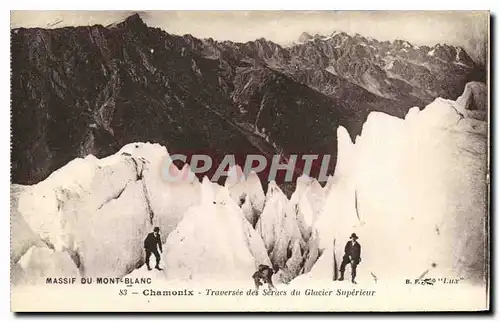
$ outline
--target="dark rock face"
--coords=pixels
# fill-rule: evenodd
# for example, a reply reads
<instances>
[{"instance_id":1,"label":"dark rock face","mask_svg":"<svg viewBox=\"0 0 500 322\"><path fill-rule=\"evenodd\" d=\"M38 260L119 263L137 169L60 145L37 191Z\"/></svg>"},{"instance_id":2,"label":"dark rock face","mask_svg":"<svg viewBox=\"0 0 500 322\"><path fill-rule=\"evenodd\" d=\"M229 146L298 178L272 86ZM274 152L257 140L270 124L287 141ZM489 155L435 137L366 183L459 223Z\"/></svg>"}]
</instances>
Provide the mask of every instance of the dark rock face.
<instances>
[{"instance_id":1,"label":"dark rock face","mask_svg":"<svg viewBox=\"0 0 500 322\"><path fill-rule=\"evenodd\" d=\"M292 59L292 63L300 68L316 66L326 69L339 76L363 87L373 93L383 97L397 100L409 104L428 103L438 96L455 99L460 95L467 81L474 80L485 81L485 74L476 75L478 67L462 48L439 44L433 47L423 46L416 46L406 41L400 40L380 42L374 39L368 39L359 35L351 36L342 32L337 32L328 37L324 37L293 46L290 50L297 59Z\"/></svg>"},{"instance_id":2,"label":"dark rock face","mask_svg":"<svg viewBox=\"0 0 500 322\"><path fill-rule=\"evenodd\" d=\"M340 34L330 37L308 37L305 43L286 48L262 39L246 43L218 42L211 39L201 40L189 35L177 36L146 26L137 14L116 25L50 29L15 29L11 31L12 77L12 182L30 184L44 179L52 172L76 157L81 157L90 153L100 157L114 153L122 146L133 141L156 142L166 146L170 153L203 153L211 155L217 165L225 154L235 154L240 164L246 154L263 154L269 157L278 153L286 156L295 153L326 153L336 155L336 126L344 125L353 137L359 133L368 113L375 110L402 117L411 106L419 106L437 96L456 98L476 69L473 62L463 50L448 46L405 50L407 44L386 43ZM434 56L427 55L433 49Z\"/></svg>"}]
</instances>

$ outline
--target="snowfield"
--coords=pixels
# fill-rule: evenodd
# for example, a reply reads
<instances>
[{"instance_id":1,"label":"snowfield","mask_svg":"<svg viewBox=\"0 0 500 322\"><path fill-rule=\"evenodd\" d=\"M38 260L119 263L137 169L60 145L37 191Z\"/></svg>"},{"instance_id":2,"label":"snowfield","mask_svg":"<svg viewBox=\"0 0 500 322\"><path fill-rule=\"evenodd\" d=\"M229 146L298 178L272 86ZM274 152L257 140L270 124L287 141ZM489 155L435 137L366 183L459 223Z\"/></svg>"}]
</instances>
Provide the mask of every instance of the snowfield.
<instances>
[{"instance_id":1,"label":"snowfield","mask_svg":"<svg viewBox=\"0 0 500 322\"><path fill-rule=\"evenodd\" d=\"M202 184L202 203L189 209L175 230L169 234L165 246L165 275L167 279L195 280L219 280L244 279L252 275L259 264L271 265L269 260L263 241L244 216L242 211L232 199L229 192L226 188L219 189L217 193L213 190L213 184L206 177Z\"/></svg>"},{"instance_id":2,"label":"snowfield","mask_svg":"<svg viewBox=\"0 0 500 322\"><path fill-rule=\"evenodd\" d=\"M162 226L164 241L169 232L175 228L188 208L199 201L199 183L164 183L160 174L162 161L168 156L166 149L156 144L133 144L123 147L117 154L100 160L92 156L74 160L55 172L44 181L30 187L17 187L21 192L12 195L12 204L17 206L12 209L12 220L17 223L12 232L14 259L21 256L20 252L30 246L42 244L57 252L66 252L73 260L75 266L83 276L123 275L140 266L143 260L143 239L153 226ZM40 240L35 239L28 229L21 233L17 233L18 227L26 224ZM26 275L32 274L26 270Z\"/></svg>"},{"instance_id":3,"label":"snowfield","mask_svg":"<svg viewBox=\"0 0 500 322\"><path fill-rule=\"evenodd\" d=\"M113 155L102 159L90 155L83 159L76 159L53 173L45 180L33 186L11 185L11 262L12 280L15 285L43 283L46 276L151 276L166 283L198 285L214 283L227 283L252 288L251 276L260 263L276 268L274 280L278 288L313 285L334 285L346 241L353 232L357 234L362 248L357 280L359 285L401 285L407 278L432 277L461 277L469 284L486 288L488 186L488 128L485 117L477 117L479 112L486 113L484 84L470 83L457 102L438 98L422 110L416 107L410 110L404 120L372 111L354 143L344 127L338 127L338 158L336 171L324 188L314 179L303 176L298 179L296 190L289 200L273 181L265 194L257 174L252 173L245 179L239 167L233 167L224 187L204 179L201 183L196 179L186 182L164 182L162 172L169 153L159 144L130 143ZM163 245L161 271L147 271L144 265L143 240L155 225L160 227ZM349 266L345 275L349 280Z\"/></svg>"}]
</instances>

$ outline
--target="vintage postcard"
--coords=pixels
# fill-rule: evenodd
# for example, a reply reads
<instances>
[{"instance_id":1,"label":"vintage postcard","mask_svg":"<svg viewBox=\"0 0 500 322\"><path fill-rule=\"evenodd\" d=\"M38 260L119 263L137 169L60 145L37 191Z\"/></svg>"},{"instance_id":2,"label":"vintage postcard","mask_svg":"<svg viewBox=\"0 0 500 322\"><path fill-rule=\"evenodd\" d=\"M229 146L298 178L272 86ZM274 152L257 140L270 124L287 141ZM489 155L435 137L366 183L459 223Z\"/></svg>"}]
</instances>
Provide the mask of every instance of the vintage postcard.
<instances>
[{"instance_id":1,"label":"vintage postcard","mask_svg":"<svg viewBox=\"0 0 500 322\"><path fill-rule=\"evenodd\" d=\"M489 142L489 11L12 11L11 16L11 256L11 311L112 311L116 312L271 311L344 312L373 311L484 311L490 309Z\"/></svg>"}]
</instances>

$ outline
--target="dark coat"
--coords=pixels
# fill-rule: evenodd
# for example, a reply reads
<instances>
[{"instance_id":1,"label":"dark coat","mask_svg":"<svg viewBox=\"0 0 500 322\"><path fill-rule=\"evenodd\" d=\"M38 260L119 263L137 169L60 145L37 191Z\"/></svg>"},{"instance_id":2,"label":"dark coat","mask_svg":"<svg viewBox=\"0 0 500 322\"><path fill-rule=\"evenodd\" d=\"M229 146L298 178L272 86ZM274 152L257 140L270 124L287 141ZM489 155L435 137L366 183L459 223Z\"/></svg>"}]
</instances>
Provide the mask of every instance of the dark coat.
<instances>
[{"instance_id":1,"label":"dark coat","mask_svg":"<svg viewBox=\"0 0 500 322\"><path fill-rule=\"evenodd\" d=\"M359 243L357 241L353 246L352 241L348 241L346 244L345 249L345 255L343 256L348 256L354 261L357 263L361 262L360 261L361 255L361 247Z\"/></svg>"},{"instance_id":2,"label":"dark coat","mask_svg":"<svg viewBox=\"0 0 500 322\"><path fill-rule=\"evenodd\" d=\"M258 271L255 272L252 277L253 277L254 280L257 280L261 279L265 282L269 283L272 279L272 275L275 273L273 271L269 266L265 265L260 265Z\"/></svg>"},{"instance_id":3,"label":"dark coat","mask_svg":"<svg viewBox=\"0 0 500 322\"><path fill-rule=\"evenodd\" d=\"M148 234L144 241L144 248L153 251L157 251L157 245L161 252L162 250L162 245L161 241L160 234L157 234L156 238L153 232L152 232Z\"/></svg>"}]
</instances>

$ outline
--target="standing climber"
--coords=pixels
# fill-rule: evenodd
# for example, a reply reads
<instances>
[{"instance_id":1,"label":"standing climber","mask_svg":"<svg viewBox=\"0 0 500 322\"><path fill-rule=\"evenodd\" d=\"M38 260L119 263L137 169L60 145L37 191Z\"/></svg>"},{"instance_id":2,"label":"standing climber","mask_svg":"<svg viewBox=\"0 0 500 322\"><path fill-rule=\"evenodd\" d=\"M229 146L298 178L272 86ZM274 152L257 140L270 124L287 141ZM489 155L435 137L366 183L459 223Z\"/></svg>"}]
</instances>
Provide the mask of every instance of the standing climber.
<instances>
[{"instance_id":1,"label":"standing climber","mask_svg":"<svg viewBox=\"0 0 500 322\"><path fill-rule=\"evenodd\" d=\"M345 249L345 253L340 267L340 271L341 275L339 281L344 280L344 274L346 265L349 263L351 264L352 283L356 284L355 280L356 274L356 270L357 266L361 261L361 245L357 242L358 236L353 232L350 237L351 240L346 243Z\"/></svg>"},{"instance_id":2,"label":"standing climber","mask_svg":"<svg viewBox=\"0 0 500 322\"><path fill-rule=\"evenodd\" d=\"M158 251L158 247L160 252L162 252L162 245L160 236L159 231L160 231L159 227L154 227L154 228L153 232L149 233L145 239L144 242L144 246L146 254L146 261L147 269L151 271L151 268L149 264L149 259L150 261L151 254L154 254L156 259L156 264L155 268L158 270L163 270L159 267L160 259L160 255Z\"/></svg>"}]
</instances>

